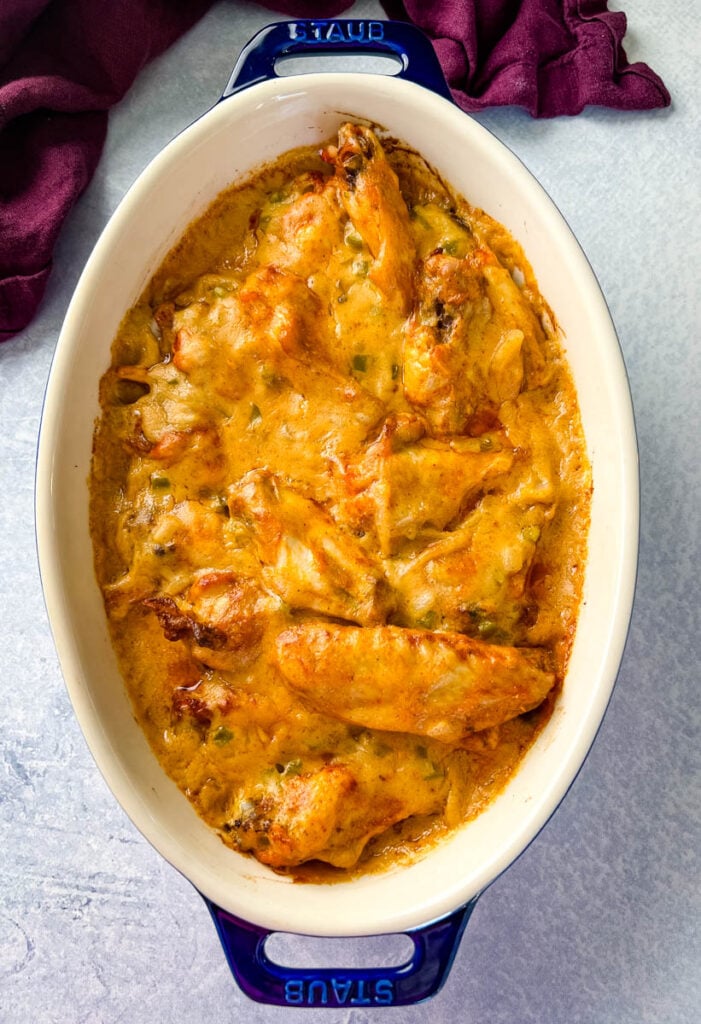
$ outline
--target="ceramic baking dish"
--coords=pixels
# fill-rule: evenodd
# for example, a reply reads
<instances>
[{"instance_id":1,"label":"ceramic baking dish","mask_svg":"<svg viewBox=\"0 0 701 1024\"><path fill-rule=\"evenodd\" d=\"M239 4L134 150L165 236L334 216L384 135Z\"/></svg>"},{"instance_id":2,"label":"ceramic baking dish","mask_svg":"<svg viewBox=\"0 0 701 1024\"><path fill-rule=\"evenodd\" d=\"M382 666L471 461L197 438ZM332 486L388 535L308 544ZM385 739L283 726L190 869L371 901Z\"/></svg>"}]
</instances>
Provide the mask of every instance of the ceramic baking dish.
<instances>
[{"instance_id":1,"label":"ceramic baking dish","mask_svg":"<svg viewBox=\"0 0 701 1024\"><path fill-rule=\"evenodd\" d=\"M426 998L441 986L476 898L524 850L559 804L587 755L610 697L624 647L634 591L638 533L637 451L629 390L615 330L592 270L564 220L538 183L505 146L453 104L429 42L409 25L377 21L297 21L270 25L245 48L221 101L173 141L146 168L115 211L84 269L61 331L47 389L39 446L36 494L37 538L45 599L62 669L75 711L95 759L118 801L147 839L190 880L208 902L238 982L252 998L285 1005L398 1005ZM290 148L327 141L349 117L374 122L419 152L454 188L506 226L526 250L544 296L557 317L577 389L594 484L590 537L581 615L563 690L550 720L507 787L482 814L412 865L332 885L300 885L226 848L160 768L134 718L112 649L96 580L88 524L88 481L93 428L98 412L98 381L110 362L110 346L122 318L181 233L223 189ZM354 936L407 932L415 944L411 960L392 969L306 970L279 967L265 956L265 939L274 930L321 936ZM379 52L396 60L398 75L319 73L277 77L276 64L282 55Z\"/></svg>"}]
</instances>

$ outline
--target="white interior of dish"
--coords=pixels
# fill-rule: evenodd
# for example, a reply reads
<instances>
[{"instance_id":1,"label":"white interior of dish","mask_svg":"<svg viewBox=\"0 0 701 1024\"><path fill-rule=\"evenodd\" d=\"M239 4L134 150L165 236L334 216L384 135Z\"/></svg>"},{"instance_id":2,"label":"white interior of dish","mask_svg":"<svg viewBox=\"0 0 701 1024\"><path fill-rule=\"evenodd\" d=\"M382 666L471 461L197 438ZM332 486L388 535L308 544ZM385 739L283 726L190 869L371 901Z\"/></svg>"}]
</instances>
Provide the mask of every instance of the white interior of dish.
<instances>
[{"instance_id":1,"label":"white interior of dish","mask_svg":"<svg viewBox=\"0 0 701 1024\"><path fill-rule=\"evenodd\" d=\"M144 835L209 898L236 915L270 929L322 935L355 935L399 931L436 919L470 900L512 862L541 828L564 795L586 755L606 707L623 650L632 602L637 552L638 509L636 444L628 387L614 330L593 273L560 214L521 163L483 128L447 102L406 81L368 75L318 74L264 83L223 102L175 139L141 175L104 231L86 267L66 317L49 382L42 425L37 476L37 536L46 601L64 676L81 726L98 765L118 800ZM228 850L162 772L135 723L107 634L101 598L95 581L89 535L87 489L93 425L98 412L97 382L109 363L109 348L121 319L173 243L221 190L287 149L331 137L341 120L356 117L373 120L423 154L453 187L505 225L522 244L562 328L578 392L595 484L584 602L566 684L553 717L504 793L477 819L411 866L333 886L299 886Z\"/></svg>"}]
</instances>

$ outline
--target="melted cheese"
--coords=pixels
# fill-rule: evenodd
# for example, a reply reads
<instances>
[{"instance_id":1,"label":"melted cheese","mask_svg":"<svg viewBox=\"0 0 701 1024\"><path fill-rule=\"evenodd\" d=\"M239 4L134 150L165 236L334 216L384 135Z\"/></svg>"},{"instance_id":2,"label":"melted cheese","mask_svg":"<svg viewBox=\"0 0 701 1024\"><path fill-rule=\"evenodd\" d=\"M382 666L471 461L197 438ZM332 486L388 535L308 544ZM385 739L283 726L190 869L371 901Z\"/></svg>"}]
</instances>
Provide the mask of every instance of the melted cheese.
<instances>
[{"instance_id":1,"label":"melted cheese","mask_svg":"<svg viewBox=\"0 0 701 1024\"><path fill-rule=\"evenodd\" d=\"M170 255L120 329L102 385L91 482L91 518L96 566L115 645L136 713L162 766L227 844L272 866L314 881L329 871L369 870L407 859L478 812L504 784L548 715L564 677L580 599L591 484L575 396L553 323L522 251L500 226L445 187L415 154L348 123L321 154L297 150L219 198Z\"/></svg>"}]
</instances>

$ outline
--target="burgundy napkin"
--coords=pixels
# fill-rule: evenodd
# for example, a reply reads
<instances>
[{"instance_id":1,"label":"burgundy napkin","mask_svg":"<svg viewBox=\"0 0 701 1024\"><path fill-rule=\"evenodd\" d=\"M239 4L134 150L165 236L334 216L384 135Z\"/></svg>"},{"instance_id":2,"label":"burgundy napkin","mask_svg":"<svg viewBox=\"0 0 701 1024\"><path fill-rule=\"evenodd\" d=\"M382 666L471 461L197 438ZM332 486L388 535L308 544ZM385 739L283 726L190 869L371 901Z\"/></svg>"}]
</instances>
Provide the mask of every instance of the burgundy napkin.
<instances>
[{"instance_id":1,"label":"burgundy napkin","mask_svg":"<svg viewBox=\"0 0 701 1024\"><path fill-rule=\"evenodd\" d=\"M625 110L642 110L668 106L672 100L662 80L644 63L629 64L622 43L627 24L625 13L607 11L607 0L442 0L429 4L418 0L390 0L384 5L392 17L405 17L419 26L431 37L456 103L466 111L477 111L491 106L516 105L524 107L534 118L576 114L589 104Z\"/></svg>"},{"instance_id":2,"label":"burgundy napkin","mask_svg":"<svg viewBox=\"0 0 701 1024\"><path fill-rule=\"evenodd\" d=\"M12 337L30 322L42 297L51 268L52 252L63 220L92 177L104 144L109 108L121 99L143 66L192 26L213 0L4 0L0 5L0 341ZM661 80L644 64L628 65L621 43L626 24L624 14L607 12L605 0L438 0L432 3L390 0L384 5L389 15L412 20L430 34L458 104L468 111L491 105L522 104L534 117L578 112L588 103L627 109L645 109L668 105L670 98ZM261 0L268 9L299 17L334 17L351 7L349 0Z\"/></svg>"},{"instance_id":3,"label":"burgundy napkin","mask_svg":"<svg viewBox=\"0 0 701 1024\"><path fill-rule=\"evenodd\" d=\"M212 0L2 0L0 7L0 341L11 337L29 323L42 297L51 267L51 253L65 216L90 181L99 160L105 138L109 108L121 99L144 64L171 44L205 12Z\"/></svg>"}]
</instances>

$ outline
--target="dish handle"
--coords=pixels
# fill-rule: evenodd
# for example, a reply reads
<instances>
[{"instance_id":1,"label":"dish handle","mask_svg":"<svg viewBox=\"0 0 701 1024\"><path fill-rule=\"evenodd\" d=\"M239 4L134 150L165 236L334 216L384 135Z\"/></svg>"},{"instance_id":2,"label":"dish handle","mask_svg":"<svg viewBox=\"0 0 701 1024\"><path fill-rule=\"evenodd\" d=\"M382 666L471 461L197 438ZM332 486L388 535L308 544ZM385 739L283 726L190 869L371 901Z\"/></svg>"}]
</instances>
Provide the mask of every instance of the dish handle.
<instances>
[{"instance_id":1,"label":"dish handle","mask_svg":"<svg viewBox=\"0 0 701 1024\"><path fill-rule=\"evenodd\" d=\"M452 102L452 98L436 54L428 37L414 25L398 21L342 19L298 20L273 23L259 31L242 50L222 97L222 100L254 84L279 77L275 65L280 58L322 54L387 56L397 58L400 68L394 77L404 78L431 90Z\"/></svg>"},{"instance_id":2,"label":"dish handle","mask_svg":"<svg viewBox=\"0 0 701 1024\"><path fill-rule=\"evenodd\" d=\"M296 968L279 965L267 957L264 947L272 932L236 918L203 896L213 918L231 970L239 987L252 1000L271 1005L322 1008L413 1005L435 995L447 978L465 927L475 905L475 899L446 918L404 933L413 941L414 951L409 960L397 966L342 969L330 968Z\"/></svg>"}]
</instances>

